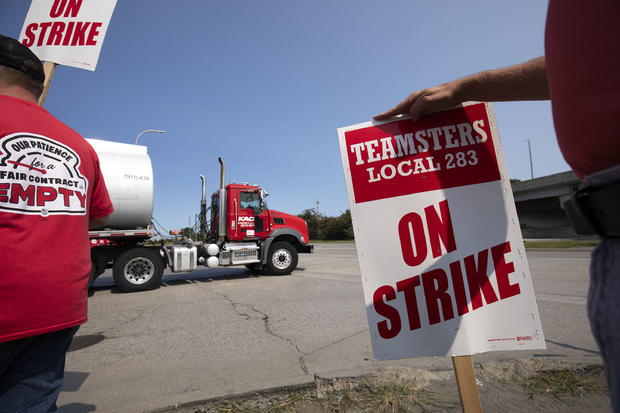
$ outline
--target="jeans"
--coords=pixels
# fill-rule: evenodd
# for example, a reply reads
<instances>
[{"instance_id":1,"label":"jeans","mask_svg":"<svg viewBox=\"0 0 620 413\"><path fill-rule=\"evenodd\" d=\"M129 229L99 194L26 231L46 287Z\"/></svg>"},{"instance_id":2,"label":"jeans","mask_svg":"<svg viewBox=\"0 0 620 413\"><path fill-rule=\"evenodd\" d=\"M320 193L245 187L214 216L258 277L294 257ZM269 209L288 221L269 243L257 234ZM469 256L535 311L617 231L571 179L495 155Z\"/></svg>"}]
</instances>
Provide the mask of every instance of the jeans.
<instances>
[{"instance_id":1,"label":"jeans","mask_svg":"<svg viewBox=\"0 0 620 413\"><path fill-rule=\"evenodd\" d=\"M590 270L590 285L588 299L588 313L592 331L604 361L609 389L609 394L614 412L620 412L620 239L603 239L601 243L593 253Z\"/></svg>"},{"instance_id":2,"label":"jeans","mask_svg":"<svg viewBox=\"0 0 620 413\"><path fill-rule=\"evenodd\" d=\"M0 343L0 413L48 413L57 411L56 401L60 392L64 376L65 356L73 337L78 330L79 326L59 331L6 342Z\"/></svg>"}]
</instances>

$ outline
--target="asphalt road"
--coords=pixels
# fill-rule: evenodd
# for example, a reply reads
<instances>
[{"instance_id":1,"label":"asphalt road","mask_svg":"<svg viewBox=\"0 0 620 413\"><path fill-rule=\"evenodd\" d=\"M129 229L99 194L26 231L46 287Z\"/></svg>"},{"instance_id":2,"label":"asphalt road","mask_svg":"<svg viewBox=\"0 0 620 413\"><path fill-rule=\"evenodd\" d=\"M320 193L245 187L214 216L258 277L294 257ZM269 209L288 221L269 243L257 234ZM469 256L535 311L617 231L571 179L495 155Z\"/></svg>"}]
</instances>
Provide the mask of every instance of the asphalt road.
<instances>
[{"instance_id":1,"label":"asphalt road","mask_svg":"<svg viewBox=\"0 0 620 413\"><path fill-rule=\"evenodd\" d=\"M356 253L354 244L316 244L314 255L300 255L298 269L290 276L253 276L244 268L208 269L182 274L166 274L161 289L129 294L119 293L108 273L97 280L95 293L89 300L89 321L78 332L67 358L65 384L58 403L61 413L80 412L144 412L181 403L287 385L311 382L315 374L322 377L363 375L380 369L407 366L431 370L450 370L452 366L450 357L434 357L381 362L373 361ZM548 350L511 352L496 352L474 355L474 362L499 361L526 358L552 359L580 363L601 363L587 320L586 305L590 251L580 250L529 250L528 256Z\"/></svg>"}]
</instances>

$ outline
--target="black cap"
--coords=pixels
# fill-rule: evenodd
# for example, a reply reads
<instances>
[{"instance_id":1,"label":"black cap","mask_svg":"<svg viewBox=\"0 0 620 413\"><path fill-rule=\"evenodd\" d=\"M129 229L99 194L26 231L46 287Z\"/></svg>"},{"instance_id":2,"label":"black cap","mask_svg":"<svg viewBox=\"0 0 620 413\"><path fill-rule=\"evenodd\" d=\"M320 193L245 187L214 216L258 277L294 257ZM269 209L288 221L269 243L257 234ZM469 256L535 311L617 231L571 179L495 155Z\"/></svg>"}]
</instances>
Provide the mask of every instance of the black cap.
<instances>
[{"instance_id":1,"label":"black cap","mask_svg":"<svg viewBox=\"0 0 620 413\"><path fill-rule=\"evenodd\" d=\"M4 65L25 73L29 75L40 82L44 82L45 76L42 63L38 57L27 47L15 39L0 35L0 65Z\"/></svg>"}]
</instances>

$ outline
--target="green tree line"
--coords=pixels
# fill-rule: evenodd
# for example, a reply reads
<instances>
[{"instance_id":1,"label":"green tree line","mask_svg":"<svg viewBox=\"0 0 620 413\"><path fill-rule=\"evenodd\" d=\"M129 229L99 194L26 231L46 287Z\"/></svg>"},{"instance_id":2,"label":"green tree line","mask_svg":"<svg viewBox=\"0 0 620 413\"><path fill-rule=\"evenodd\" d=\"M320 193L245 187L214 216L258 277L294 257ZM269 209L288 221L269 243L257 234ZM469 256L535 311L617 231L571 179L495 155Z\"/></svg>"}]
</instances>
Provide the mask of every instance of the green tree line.
<instances>
[{"instance_id":1,"label":"green tree line","mask_svg":"<svg viewBox=\"0 0 620 413\"><path fill-rule=\"evenodd\" d=\"M297 215L308 223L309 236L311 240L351 240L354 238L350 210L347 210L338 217L326 217L315 209L307 209Z\"/></svg>"}]
</instances>

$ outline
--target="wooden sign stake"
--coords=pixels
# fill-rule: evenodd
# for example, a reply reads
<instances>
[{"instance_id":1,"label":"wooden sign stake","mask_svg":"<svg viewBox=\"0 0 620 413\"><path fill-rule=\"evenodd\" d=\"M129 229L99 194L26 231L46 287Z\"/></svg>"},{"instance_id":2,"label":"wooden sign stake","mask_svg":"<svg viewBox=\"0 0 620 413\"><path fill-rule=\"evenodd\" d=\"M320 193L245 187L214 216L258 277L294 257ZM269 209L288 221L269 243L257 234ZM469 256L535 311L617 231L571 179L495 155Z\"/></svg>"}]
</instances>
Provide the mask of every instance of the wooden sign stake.
<instances>
[{"instance_id":1,"label":"wooden sign stake","mask_svg":"<svg viewBox=\"0 0 620 413\"><path fill-rule=\"evenodd\" d=\"M452 360L458 387L463 413L481 413L482 409L476 381L472 358L470 354L467 356L458 356L452 357Z\"/></svg>"},{"instance_id":2,"label":"wooden sign stake","mask_svg":"<svg viewBox=\"0 0 620 413\"><path fill-rule=\"evenodd\" d=\"M43 106L53 77L55 72L56 67L56 63L45 61L43 67L45 75L44 88L42 93L38 101L39 105Z\"/></svg>"}]
</instances>

